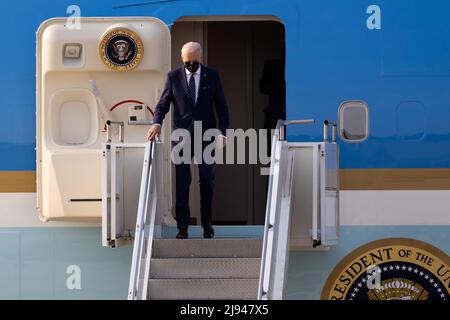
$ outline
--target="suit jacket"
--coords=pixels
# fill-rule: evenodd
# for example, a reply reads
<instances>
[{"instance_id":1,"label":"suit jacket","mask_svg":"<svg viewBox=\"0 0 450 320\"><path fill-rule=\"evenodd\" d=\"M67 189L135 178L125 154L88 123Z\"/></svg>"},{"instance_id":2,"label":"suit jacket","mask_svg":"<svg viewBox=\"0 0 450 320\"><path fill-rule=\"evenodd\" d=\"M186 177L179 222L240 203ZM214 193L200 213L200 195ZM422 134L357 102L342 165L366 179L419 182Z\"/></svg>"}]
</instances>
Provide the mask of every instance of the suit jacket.
<instances>
[{"instance_id":1,"label":"suit jacket","mask_svg":"<svg viewBox=\"0 0 450 320\"><path fill-rule=\"evenodd\" d=\"M166 83L160 99L155 109L154 122L162 125L165 116L170 109L170 104L173 103L174 109L172 126L174 130L180 128L186 129L192 132L194 121L202 121L202 126L203 130L217 127L216 114L218 119L219 129L223 135L226 135L226 130L229 126L229 116L228 107L221 82L218 72L215 71L202 65L201 68L200 81L197 101L195 105L190 98L188 91L187 77L184 66L168 73Z\"/></svg>"}]
</instances>

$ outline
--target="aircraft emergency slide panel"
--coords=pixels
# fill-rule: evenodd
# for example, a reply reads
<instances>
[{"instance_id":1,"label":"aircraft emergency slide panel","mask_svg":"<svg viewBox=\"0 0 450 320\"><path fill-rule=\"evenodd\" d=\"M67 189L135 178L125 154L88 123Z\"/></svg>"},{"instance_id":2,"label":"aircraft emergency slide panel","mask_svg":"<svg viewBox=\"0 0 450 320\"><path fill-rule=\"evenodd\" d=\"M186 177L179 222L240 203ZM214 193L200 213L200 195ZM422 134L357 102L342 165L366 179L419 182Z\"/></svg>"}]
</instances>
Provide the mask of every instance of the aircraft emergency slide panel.
<instances>
[{"instance_id":1,"label":"aircraft emergency slide panel","mask_svg":"<svg viewBox=\"0 0 450 320\"><path fill-rule=\"evenodd\" d=\"M82 18L78 27L68 26L65 18L54 18L43 23L37 32L37 132L36 136L37 170L37 207L40 218L45 221L55 220L74 221L100 221L102 213L102 160L104 144L109 141L144 145L147 131L152 122L155 104L159 99L166 75L170 68L170 34L166 25L158 19L150 18ZM128 148L121 153L123 175L139 177L142 169L143 148ZM134 181L121 181L125 200L121 202L124 211L136 212L139 192L139 178Z\"/></svg>"}]
</instances>

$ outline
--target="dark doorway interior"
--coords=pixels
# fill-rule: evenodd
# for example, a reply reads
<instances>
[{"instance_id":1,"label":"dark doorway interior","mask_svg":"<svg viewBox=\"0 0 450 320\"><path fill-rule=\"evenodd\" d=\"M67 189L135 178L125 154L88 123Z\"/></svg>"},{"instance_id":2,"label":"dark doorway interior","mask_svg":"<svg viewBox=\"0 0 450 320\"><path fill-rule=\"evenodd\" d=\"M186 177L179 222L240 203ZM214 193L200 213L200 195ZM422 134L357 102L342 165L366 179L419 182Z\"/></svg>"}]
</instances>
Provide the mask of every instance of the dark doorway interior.
<instances>
[{"instance_id":1,"label":"dark doorway interior","mask_svg":"<svg viewBox=\"0 0 450 320\"><path fill-rule=\"evenodd\" d=\"M181 44L188 41L197 41L203 44L204 50L204 63L220 73L230 110L231 129L241 128L245 130L250 128L263 129L271 118L282 117L285 111L284 102L284 54L285 36L284 27L281 23L274 21L206 21L204 22L177 22L172 29L172 39L173 68L179 67L179 52ZM246 165L216 165L216 185L214 197L214 210L213 217L215 225L264 225L268 176L260 176L260 165ZM193 186L191 190L191 213L196 212L195 208L199 202L197 187ZM271 92L273 85L277 88L276 93ZM197 184L198 179L194 175L193 184ZM198 174L193 169L193 175Z\"/></svg>"}]
</instances>

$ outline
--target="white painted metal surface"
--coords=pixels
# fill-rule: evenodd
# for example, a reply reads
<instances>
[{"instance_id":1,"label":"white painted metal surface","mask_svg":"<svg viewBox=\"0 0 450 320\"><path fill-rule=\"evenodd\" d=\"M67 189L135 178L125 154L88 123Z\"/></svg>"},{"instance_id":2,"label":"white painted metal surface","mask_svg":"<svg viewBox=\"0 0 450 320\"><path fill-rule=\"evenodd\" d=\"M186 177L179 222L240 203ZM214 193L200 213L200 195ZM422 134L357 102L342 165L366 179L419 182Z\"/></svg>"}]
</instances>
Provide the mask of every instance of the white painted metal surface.
<instances>
[{"instance_id":1,"label":"white painted metal surface","mask_svg":"<svg viewBox=\"0 0 450 320\"><path fill-rule=\"evenodd\" d=\"M450 190L373 190L349 191L345 190L340 192L340 215L341 226L450 226Z\"/></svg>"},{"instance_id":2,"label":"white painted metal surface","mask_svg":"<svg viewBox=\"0 0 450 320\"><path fill-rule=\"evenodd\" d=\"M148 126L144 125L128 124L128 105L112 108L122 102L130 99L139 101L153 109L164 83L165 76L170 69L170 32L166 24L156 18L146 17L106 17L104 18L80 18L83 28L68 30L65 18L54 18L43 23L37 33L37 115L36 119L37 195L37 212L42 221L100 221L102 214L101 202L102 194L101 178L102 144L106 139L103 129L105 119L112 119L125 122L126 143L145 142ZM141 39L145 48L141 63L133 70L125 72L116 72L106 67L99 56L99 43L106 31L117 27L126 28L134 31ZM63 47L69 44L79 46L81 50L81 58L74 63L63 58ZM117 206L127 206L118 198ZM163 138L167 138L168 129L164 128ZM165 169L166 174L170 175L170 164ZM127 193L127 186L118 184L117 188L124 188ZM170 188L170 180L166 188Z\"/></svg>"},{"instance_id":3,"label":"white painted metal surface","mask_svg":"<svg viewBox=\"0 0 450 320\"><path fill-rule=\"evenodd\" d=\"M352 191L340 190L340 216L341 226L430 226L450 226L450 191L446 190L388 190L384 191L376 190ZM36 200L36 193L0 193L0 211L7 212L14 212L14 214L6 214L0 215L0 225L4 228L33 227L60 227L64 226L77 227L102 227L98 219L93 222L75 222L53 221L45 223L40 220L36 214L35 206ZM291 219L291 229L294 222ZM291 247L295 244L291 240Z\"/></svg>"},{"instance_id":4,"label":"white painted metal surface","mask_svg":"<svg viewBox=\"0 0 450 320\"><path fill-rule=\"evenodd\" d=\"M317 143L289 143L289 148L295 152L293 210L291 236L291 245L294 247L301 247L308 248L322 246L328 246L336 244L338 240L340 221L339 214L340 210L339 203L339 173L338 146L334 143L323 142Z\"/></svg>"},{"instance_id":5,"label":"white painted metal surface","mask_svg":"<svg viewBox=\"0 0 450 320\"><path fill-rule=\"evenodd\" d=\"M163 186L161 178L163 174L162 167L162 151L163 147L162 143L152 142L147 142L145 148L138 208L134 240L134 244L129 286L128 300L146 300L148 292L148 283L150 271L150 264L152 255L153 239L161 237L161 228L164 214L166 210L163 193Z\"/></svg>"},{"instance_id":6,"label":"white painted metal surface","mask_svg":"<svg viewBox=\"0 0 450 320\"><path fill-rule=\"evenodd\" d=\"M132 197L131 201L137 201L136 190L138 186L132 179L128 179L137 169L137 162L132 159L125 161L125 155L134 149L145 149L146 143L103 143L102 156L102 245L114 247L122 245L128 241L133 230L136 219L136 211L130 210L134 206L126 205L130 201L127 197ZM133 168L132 164L136 164L136 168ZM129 221L134 221L132 226Z\"/></svg>"},{"instance_id":7,"label":"white painted metal surface","mask_svg":"<svg viewBox=\"0 0 450 320\"><path fill-rule=\"evenodd\" d=\"M337 244L339 237L340 218L339 201L339 157L337 144L333 143L324 143L320 145L321 149L320 154L320 173L319 171L320 187L319 191L320 197L320 235L321 233L320 245L324 246L328 246Z\"/></svg>"},{"instance_id":8,"label":"white painted metal surface","mask_svg":"<svg viewBox=\"0 0 450 320\"><path fill-rule=\"evenodd\" d=\"M279 140L280 129L277 129L272 141L271 171L267 201L266 217L262 256L259 286L258 291L258 299L263 300L278 300L283 299L285 286L285 279L287 271L289 243L289 234L291 209L292 171L293 165L294 153L288 150L288 142Z\"/></svg>"},{"instance_id":9,"label":"white painted metal surface","mask_svg":"<svg viewBox=\"0 0 450 320\"><path fill-rule=\"evenodd\" d=\"M320 217L318 213L319 207L318 208L319 202L318 198L319 194L319 179L318 175L319 169L319 144L312 144L312 177L313 181L312 186L312 202L313 206L311 214L312 214L312 241L313 245L320 242L319 226L320 220L319 222ZM296 163L301 167L304 163Z\"/></svg>"},{"instance_id":10,"label":"white painted metal surface","mask_svg":"<svg viewBox=\"0 0 450 320\"><path fill-rule=\"evenodd\" d=\"M102 156L102 167L101 176L102 198L102 246L105 247L109 246L111 237L110 239L111 209L111 183L110 174L111 170L110 157L111 159L110 149L105 145L103 149Z\"/></svg>"}]
</instances>

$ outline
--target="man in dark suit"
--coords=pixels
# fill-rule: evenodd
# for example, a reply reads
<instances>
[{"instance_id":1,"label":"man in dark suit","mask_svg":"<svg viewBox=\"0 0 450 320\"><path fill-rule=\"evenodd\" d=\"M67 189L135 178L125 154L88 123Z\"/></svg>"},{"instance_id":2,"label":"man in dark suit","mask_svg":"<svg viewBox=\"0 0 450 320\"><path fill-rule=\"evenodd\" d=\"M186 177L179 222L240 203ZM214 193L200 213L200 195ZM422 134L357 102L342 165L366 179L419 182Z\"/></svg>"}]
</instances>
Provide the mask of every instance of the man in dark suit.
<instances>
[{"instance_id":1,"label":"man in dark suit","mask_svg":"<svg viewBox=\"0 0 450 320\"><path fill-rule=\"evenodd\" d=\"M202 50L200 44L195 42L189 42L182 47L181 56L183 63L182 67L168 73L167 80L159 102L155 109L154 123L148 131L148 139L152 140L161 134L161 127L165 116L169 110L172 102L174 107L172 129L183 129L188 130L192 138L194 127L194 121L201 121L203 132L209 129L216 128L216 114L218 119L219 129L221 133L216 139L217 146L222 149L226 143L226 131L229 126L229 115L227 103L218 72L200 64ZM176 217L178 229L177 239L187 239L190 214L189 203L189 191L191 180L190 164L186 163L176 164ZM201 210L201 221L204 232L204 238L214 238L214 232L212 225L212 203L214 183L214 166L203 162L198 164L200 180ZM202 151L209 143L202 142ZM194 143L200 143L195 141L191 145L192 151Z\"/></svg>"}]
</instances>

